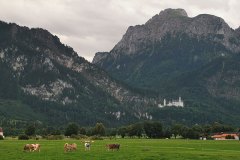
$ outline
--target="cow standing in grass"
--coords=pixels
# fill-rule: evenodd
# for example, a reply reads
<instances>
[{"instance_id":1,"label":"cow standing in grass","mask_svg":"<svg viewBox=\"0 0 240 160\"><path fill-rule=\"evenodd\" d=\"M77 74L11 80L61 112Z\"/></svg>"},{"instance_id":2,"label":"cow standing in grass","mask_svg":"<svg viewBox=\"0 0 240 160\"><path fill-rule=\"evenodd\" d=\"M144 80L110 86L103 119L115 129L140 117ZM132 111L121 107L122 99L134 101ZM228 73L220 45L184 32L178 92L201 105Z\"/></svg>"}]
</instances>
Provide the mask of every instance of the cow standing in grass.
<instances>
[{"instance_id":1,"label":"cow standing in grass","mask_svg":"<svg viewBox=\"0 0 240 160\"><path fill-rule=\"evenodd\" d=\"M64 152L75 151L77 150L77 144L75 143L71 144L65 143L64 148Z\"/></svg>"},{"instance_id":2,"label":"cow standing in grass","mask_svg":"<svg viewBox=\"0 0 240 160\"><path fill-rule=\"evenodd\" d=\"M87 150L90 150L91 144L91 143L86 141L84 144L85 148L85 152Z\"/></svg>"},{"instance_id":3,"label":"cow standing in grass","mask_svg":"<svg viewBox=\"0 0 240 160\"><path fill-rule=\"evenodd\" d=\"M34 150L32 151L36 151L40 152L40 144L30 144L33 146Z\"/></svg>"},{"instance_id":4,"label":"cow standing in grass","mask_svg":"<svg viewBox=\"0 0 240 160\"><path fill-rule=\"evenodd\" d=\"M32 152L36 151L40 152L40 144L28 144L24 145L24 146L23 150L26 151Z\"/></svg>"},{"instance_id":5,"label":"cow standing in grass","mask_svg":"<svg viewBox=\"0 0 240 160\"><path fill-rule=\"evenodd\" d=\"M26 151L30 152L34 151L34 146L31 144L25 144L23 150Z\"/></svg>"},{"instance_id":6,"label":"cow standing in grass","mask_svg":"<svg viewBox=\"0 0 240 160\"><path fill-rule=\"evenodd\" d=\"M119 150L120 148L120 144L107 144L106 147L108 151L110 150L114 151L112 150Z\"/></svg>"}]
</instances>

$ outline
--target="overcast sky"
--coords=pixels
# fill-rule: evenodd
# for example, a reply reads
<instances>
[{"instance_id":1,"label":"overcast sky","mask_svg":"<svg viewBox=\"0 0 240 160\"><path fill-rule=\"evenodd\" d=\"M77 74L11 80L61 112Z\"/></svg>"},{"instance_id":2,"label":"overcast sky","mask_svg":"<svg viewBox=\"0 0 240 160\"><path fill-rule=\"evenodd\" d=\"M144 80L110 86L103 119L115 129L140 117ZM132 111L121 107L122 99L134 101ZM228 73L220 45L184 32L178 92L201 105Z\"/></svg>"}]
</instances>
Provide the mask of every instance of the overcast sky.
<instances>
[{"instance_id":1,"label":"overcast sky","mask_svg":"<svg viewBox=\"0 0 240 160\"><path fill-rule=\"evenodd\" d=\"M143 24L154 15L167 8L181 8L185 9L190 17L193 17L199 14L206 13L215 15L221 17L234 29L240 26L240 0L0 0L0 20L8 22L14 22L20 25L31 27L40 27L48 30L53 34L58 36L63 43L73 47L78 54L88 60L91 61L95 53L99 51L110 51L114 46L122 37L128 27L139 24Z\"/></svg>"}]
</instances>

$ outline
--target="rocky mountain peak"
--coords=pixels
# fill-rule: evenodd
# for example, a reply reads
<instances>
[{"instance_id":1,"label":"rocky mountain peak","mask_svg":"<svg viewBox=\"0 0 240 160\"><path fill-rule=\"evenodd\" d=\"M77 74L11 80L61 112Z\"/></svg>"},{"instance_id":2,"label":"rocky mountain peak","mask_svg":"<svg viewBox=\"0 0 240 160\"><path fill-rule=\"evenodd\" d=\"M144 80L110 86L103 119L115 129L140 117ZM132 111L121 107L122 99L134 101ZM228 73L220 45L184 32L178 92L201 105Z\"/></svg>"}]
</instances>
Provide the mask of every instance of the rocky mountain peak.
<instances>
[{"instance_id":1,"label":"rocky mountain peak","mask_svg":"<svg viewBox=\"0 0 240 160\"><path fill-rule=\"evenodd\" d=\"M94 58L93 62L98 66L103 68L115 78L123 81L128 84L137 88L148 89L156 91L161 97L179 95L193 99L201 103L203 99L202 95L206 96L205 101L203 106L207 106L212 107L212 102L216 101L217 106L226 107L226 110L230 109L226 105L217 99L224 98L240 102L239 98L240 92L236 91L237 85L235 82L239 80L239 68L238 68L240 48L240 38L239 34L240 28L233 30L222 18L208 14L202 14L195 17L188 17L186 12L181 9L167 9L152 17L149 21L142 25L138 25L129 27L126 33L114 48L107 54L98 53ZM188 113L184 118L189 117Z\"/></svg>"},{"instance_id":2,"label":"rocky mountain peak","mask_svg":"<svg viewBox=\"0 0 240 160\"><path fill-rule=\"evenodd\" d=\"M196 28L198 28L198 30L202 33L197 33L200 34L208 33L215 34L225 34L227 37L231 35L229 34L233 34L232 30L226 22L221 18L213 15L205 14L200 14L192 19L191 25L189 27L192 31Z\"/></svg>"},{"instance_id":3,"label":"rocky mountain peak","mask_svg":"<svg viewBox=\"0 0 240 160\"><path fill-rule=\"evenodd\" d=\"M183 17L187 18L188 16L187 12L183 9L174 9L168 8L170 9L166 9L162 11L158 14L154 16L148 21L147 22L146 24L152 25L156 23L159 24L166 22L164 21L169 21L169 19L172 19L185 18Z\"/></svg>"},{"instance_id":4,"label":"rocky mountain peak","mask_svg":"<svg viewBox=\"0 0 240 160\"><path fill-rule=\"evenodd\" d=\"M154 16L143 25L138 25L129 27L127 31L123 37L113 49L110 53L112 57L119 57L116 55L129 55L140 54L150 46L147 46L151 43L161 43L166 35L171 35L172 37L176 37L176 35L183 34L187 35L190 38L196 38L204 40L210 40L224 46L228 50L235 52L239 52L240 50L238 36L234 30L221 18L213 15L207 14L201 14L195 17L188 17L187 12L183 9L165 9L158 14ZM94 63L97 63L107 57L105 52L105 55L98 54L94 59Z\"/></svg>"},{"instance_id":5,"label":"rocky mountain peak","mask_svg":"<svg viewBox=\"0 0 240 160\"><path fill-rule=\"evenodd\" d=\"M173 9L169 8L167 9L166 9L160 12L159 15L160 16L183 16L188 17L188 16L187 12L183 9Z\"/></svg>"}]
</instances>

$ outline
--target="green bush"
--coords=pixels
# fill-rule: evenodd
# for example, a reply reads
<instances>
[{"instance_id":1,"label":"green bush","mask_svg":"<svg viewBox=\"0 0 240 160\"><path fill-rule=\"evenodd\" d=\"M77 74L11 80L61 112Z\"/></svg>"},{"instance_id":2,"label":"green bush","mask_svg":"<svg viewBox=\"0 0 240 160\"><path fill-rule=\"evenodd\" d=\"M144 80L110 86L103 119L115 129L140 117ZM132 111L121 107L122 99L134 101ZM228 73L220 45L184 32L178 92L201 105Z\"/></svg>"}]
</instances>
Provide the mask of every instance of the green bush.
<instances>
[{"instance_id":1,"label":"green bush","mask_svg":"<svg viewBox=\"0 0 240 160\"><path fill-rule=\"evenodd\" d=\"M80 139L87 139L88 137L88 136L80 134L78 135L73 134L73 135L70 136L70 138L79 140Z\"/></svg>"},{"instance_id":2,"label":"green bush","mask_svg":"<svg viewBox=\"0 0 240 160\"><path fill-rule=\"evenodd\" d=\"M88 136L81 134L77 135L81 138L79 139L88 139Z\"/></svg>"},{"instance_id":3,"label":"green bush","mask_svg":"<svg viewBox=\"0 0 240 160\"><path fill-rule=\"evenodd\" d=\"M64 139L64 136L62 135L49 135L45 137L47 140L60 140Z\"/></svg>"},{"instance_id":4,"label":"green bush","mask_svg":"<svg viewBox=\"0 0 240 160\"><path fill-rule=\"evenodd\" d=\"M77 135L78 133L79 128L77 124L75 123L70 123L67 127L65 132L65 136L70 136L74 134Z\"/></svg>"},{"instance_id":5,"label":"green bush","mask_svg":"<svg viewBox=\"0 0 240 160\"><path fill-rule=\"evenodd\" d=\"M29 137L26 135L19 135L18 138L18 140L29 140Z\"/></svg>"},{"instance_id":6,"label":"green bush","mask_svg":"<svg viewBox=\"0 0 240 160\"><path fill-rule=\"evenodd\" d=\"M93 136L89 138L92 140L103 140L103 138L99 136Z\"/></svg>"}]
</instances>

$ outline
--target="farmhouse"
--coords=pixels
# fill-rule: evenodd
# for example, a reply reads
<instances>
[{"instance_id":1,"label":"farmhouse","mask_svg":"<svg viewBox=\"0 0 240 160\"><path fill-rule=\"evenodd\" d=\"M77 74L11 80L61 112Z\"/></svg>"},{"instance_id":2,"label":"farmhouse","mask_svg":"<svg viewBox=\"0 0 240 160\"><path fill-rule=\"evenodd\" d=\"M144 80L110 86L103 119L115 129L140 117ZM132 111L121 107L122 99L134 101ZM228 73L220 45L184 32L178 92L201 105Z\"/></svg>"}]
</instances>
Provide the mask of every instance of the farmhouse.
<instances>
[{"instance_id":1,"label":"farmhouse","mask_svg":"<svg viewBox=\"0 0 240 160\"><path fill-rule=\"evenodd\" d=\"M3 131L3 130L0 126L0 136L3 136L4 138Z\"/></svg>"},{"instance_id":2,"label":"farmhouse","mask_svg":"<svg viewBox=\"0 0 240 160\"><path fill-rule=\"evenodd\" d=\"M236 133L220 133L210 136L215 140L239 140L239 135Z\"/></svg>"}]
</instances>

